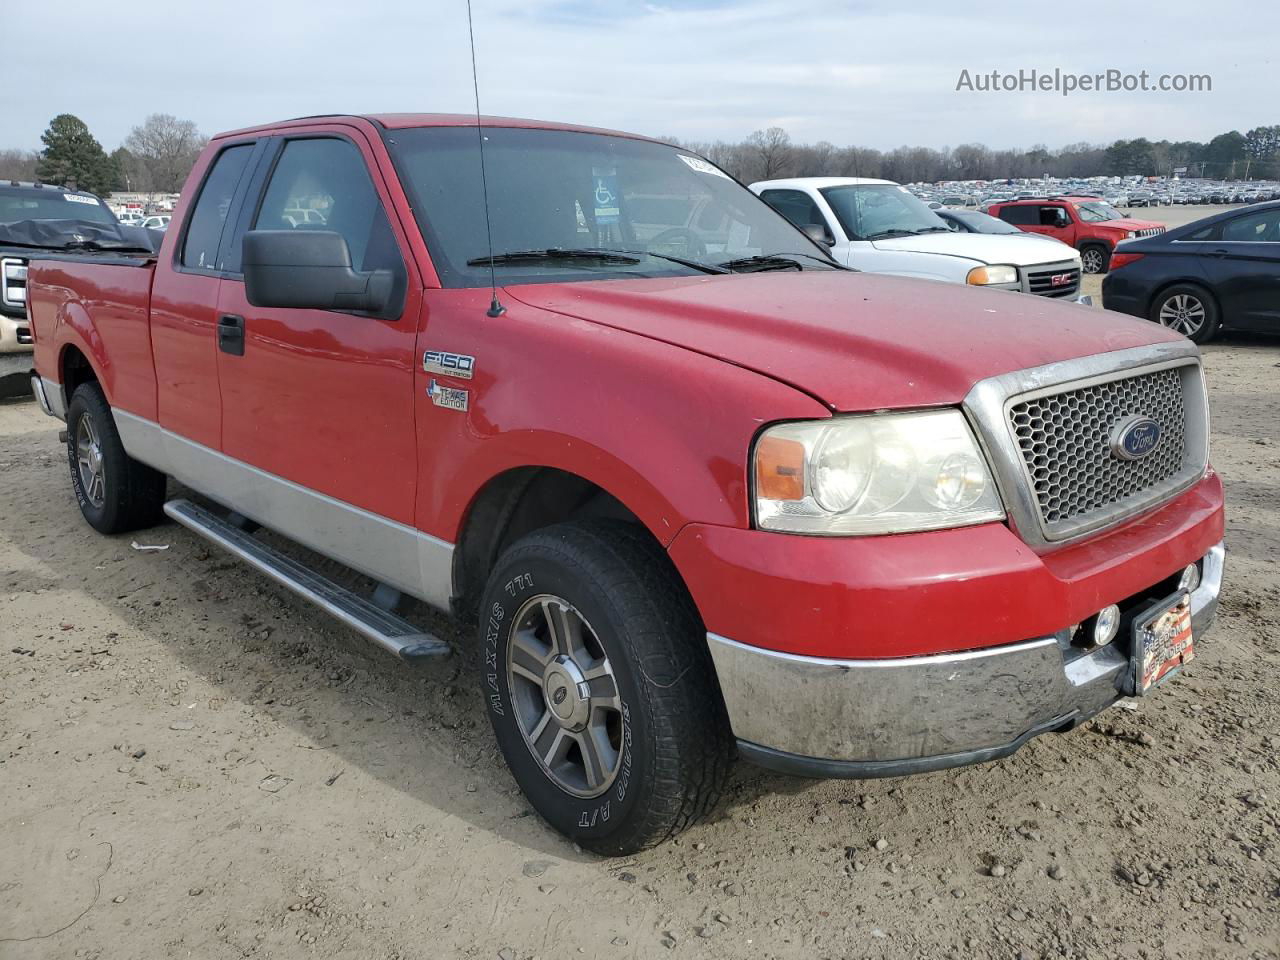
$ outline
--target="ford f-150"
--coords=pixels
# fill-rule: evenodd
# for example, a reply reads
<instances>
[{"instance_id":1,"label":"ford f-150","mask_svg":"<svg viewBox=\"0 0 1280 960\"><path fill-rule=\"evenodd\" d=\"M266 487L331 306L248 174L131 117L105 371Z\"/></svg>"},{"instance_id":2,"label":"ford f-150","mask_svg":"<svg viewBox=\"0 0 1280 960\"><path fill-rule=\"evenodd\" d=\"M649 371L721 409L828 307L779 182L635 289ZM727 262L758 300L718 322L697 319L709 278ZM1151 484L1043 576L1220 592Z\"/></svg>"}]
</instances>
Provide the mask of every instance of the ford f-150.
<instances>
[{"instance_id":1,"label":"ford f-150","mask_svg":"<svg viewBox=\"0 0 1280 960\"><path fill-rule=\"evenodd\" d=\"M1039 734L1070 730L1123 697L1143 695L1183 669L1215 612L1223 570L1223 489L1208 460L1208 409L1198 348L1183 337L1150 323L1043 298L854 272L702 156L636 135L528 121L436 115L304 118L215 136L197 162L157 255L123 251L31 260L26 293L35 343L34 394L47 412L64 419L70 480L85 520L110 535L172 517L407 660L446 656L450 647L404 617L403 598L415 597L476 625L480 691L502 752L534 808L554 827L591 850L618 855L662 841L713 807L735 754L776 770L818 777L892 776L1000 758ZM371 580L321 573L315 552ZM166 500L169 476L196 493Z\"/></svg>"}]
</instances>

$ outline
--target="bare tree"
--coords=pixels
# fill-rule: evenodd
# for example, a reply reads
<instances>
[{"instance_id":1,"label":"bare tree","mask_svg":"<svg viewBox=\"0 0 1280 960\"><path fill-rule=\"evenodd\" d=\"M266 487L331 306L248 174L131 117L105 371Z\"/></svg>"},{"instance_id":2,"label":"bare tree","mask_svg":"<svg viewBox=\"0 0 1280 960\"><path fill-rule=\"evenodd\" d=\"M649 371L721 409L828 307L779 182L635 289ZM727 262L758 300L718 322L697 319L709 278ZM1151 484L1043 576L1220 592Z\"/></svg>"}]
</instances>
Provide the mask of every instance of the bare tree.
<instances>
[{"instance_id":1,"label":"bare tree","mask_svg":"<svg viewBox=\"0 0 1280 960\"><path fill-rule=\"evenodd\" d=\"M129 152L145 166L154 189L167 192L178 192L206 141L194 122L180 119L168 114L152 114L139 126L134 127L124 143Z\"/></svg>"},{"instance_id":2,"label":"bare tree","mask_svg":"<svg viewBox=\"0 0 1280 960\"><path fill-rule=\"evenodd\" d=\"M40 158L38 152L33 150L11 149L0 150L0 181L16 180L23 181L33 181L36 177L36 168Z\"/></svg>"},{"instance_id":3,"label":"bare tree","mask_svg":"<svg viewBox=\"0 0 1280 960\"><path fill-rule=\"evenodd\" d=\"M785 130L779 127L771 127L766 130L757 130L748 137L747 144L754 152L760 169L760 179L773 179L783 175L792 157L791 139Z\"/></svg>"}]
</instances>

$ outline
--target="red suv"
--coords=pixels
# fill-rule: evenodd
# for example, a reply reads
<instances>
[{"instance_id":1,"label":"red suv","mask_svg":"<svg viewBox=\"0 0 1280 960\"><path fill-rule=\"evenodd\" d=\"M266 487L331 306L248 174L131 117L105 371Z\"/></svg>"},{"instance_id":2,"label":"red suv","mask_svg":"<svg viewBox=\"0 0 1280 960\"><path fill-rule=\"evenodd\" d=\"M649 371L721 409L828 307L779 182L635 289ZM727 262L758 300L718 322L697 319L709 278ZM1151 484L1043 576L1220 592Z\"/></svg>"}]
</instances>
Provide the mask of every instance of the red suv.
<instances>
[{"instance_id":1,"label":"red suv","mask_svg":"<svg viewBox=\"0 0 1280 960\"><path fill-rule=\"evenodd\" d=\"M1065 196L1039 199L1027 199L994 204L988 209L988 213L1026 232L1041 234L1067 243L1080 251L1084 273L1098 274L1107 272L1112 252L1119 241L1159 234L1165 232L1165 225L1157 222L1133 219L1125 216L1108 203L1096 197Z\"/></svg>"}]
</instances>

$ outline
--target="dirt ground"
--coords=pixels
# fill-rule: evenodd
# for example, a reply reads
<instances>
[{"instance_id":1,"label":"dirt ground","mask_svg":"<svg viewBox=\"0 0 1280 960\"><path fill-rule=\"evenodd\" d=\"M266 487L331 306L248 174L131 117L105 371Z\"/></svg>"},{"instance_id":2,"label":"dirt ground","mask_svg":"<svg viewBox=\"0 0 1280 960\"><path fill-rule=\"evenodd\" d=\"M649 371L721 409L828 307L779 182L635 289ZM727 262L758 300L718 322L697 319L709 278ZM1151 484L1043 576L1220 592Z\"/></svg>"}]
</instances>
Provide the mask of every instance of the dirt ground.
<instances>
[{"instance_id":1,"label":"dirt ground","mask_svg":"<svg viewBox=\"0 0 1280 960\"><path fill-rule=\"evenodd\" d=\"M1213 405L1214 459L1229 488L1228 579L1220 618L1191 669L1146 701L1110 711L1073 733L1042 738L998 763L898 780L817 783L772 776L740 763L723 813L664 847L625 861L604 861L573 849L532 815L498 756L477 690L468 638L437 618L436 630L465 647L454 659L415 673L177 526L155 527L135 539L170 549L148 553L92 532L78 516L55 424L30 403L0 404L0 958L449 958L656 957L713 958L1280 958L1280 585L1280 339L1232 337L1205 350Z\"/></svg>"}]
</instances>

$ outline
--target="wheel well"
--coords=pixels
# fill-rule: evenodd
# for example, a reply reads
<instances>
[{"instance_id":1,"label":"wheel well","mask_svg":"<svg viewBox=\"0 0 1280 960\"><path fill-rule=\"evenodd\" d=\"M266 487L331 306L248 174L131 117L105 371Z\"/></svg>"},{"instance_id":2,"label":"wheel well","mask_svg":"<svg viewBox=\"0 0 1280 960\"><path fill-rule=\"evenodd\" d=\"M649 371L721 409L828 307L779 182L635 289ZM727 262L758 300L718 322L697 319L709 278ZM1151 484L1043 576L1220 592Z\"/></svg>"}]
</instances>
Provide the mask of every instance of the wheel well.
<instances>
[{"instance_id":1,"label":"wheel well","mask_svg":"<svg viewBox=\"0 0 1280 960\"><path fill-rule=\"evenodd\" d=\"M60 366L60 373L64 396L69 403L77 388L85 382L96 382L98 378L96 373L83 353L76 346L68 346L63 353Z\"/></svg>"},{"instance_id":2,"label":"wheel well","mask_svg":"<svg viewBox=\"0 0 1280 960\"><path fill-rule=\"evenodd\" d=\"M632 523L647 533L647 529L635 514L603 488L575 474L553 468L527 467L510 470L490 480L474 500L464 521L453 561L454 613L464 620L474 621L484 587L490 572L505 549L518 539L536 530L565 521L589 518L614 519Z\"/></svg>"}]
</instances>

